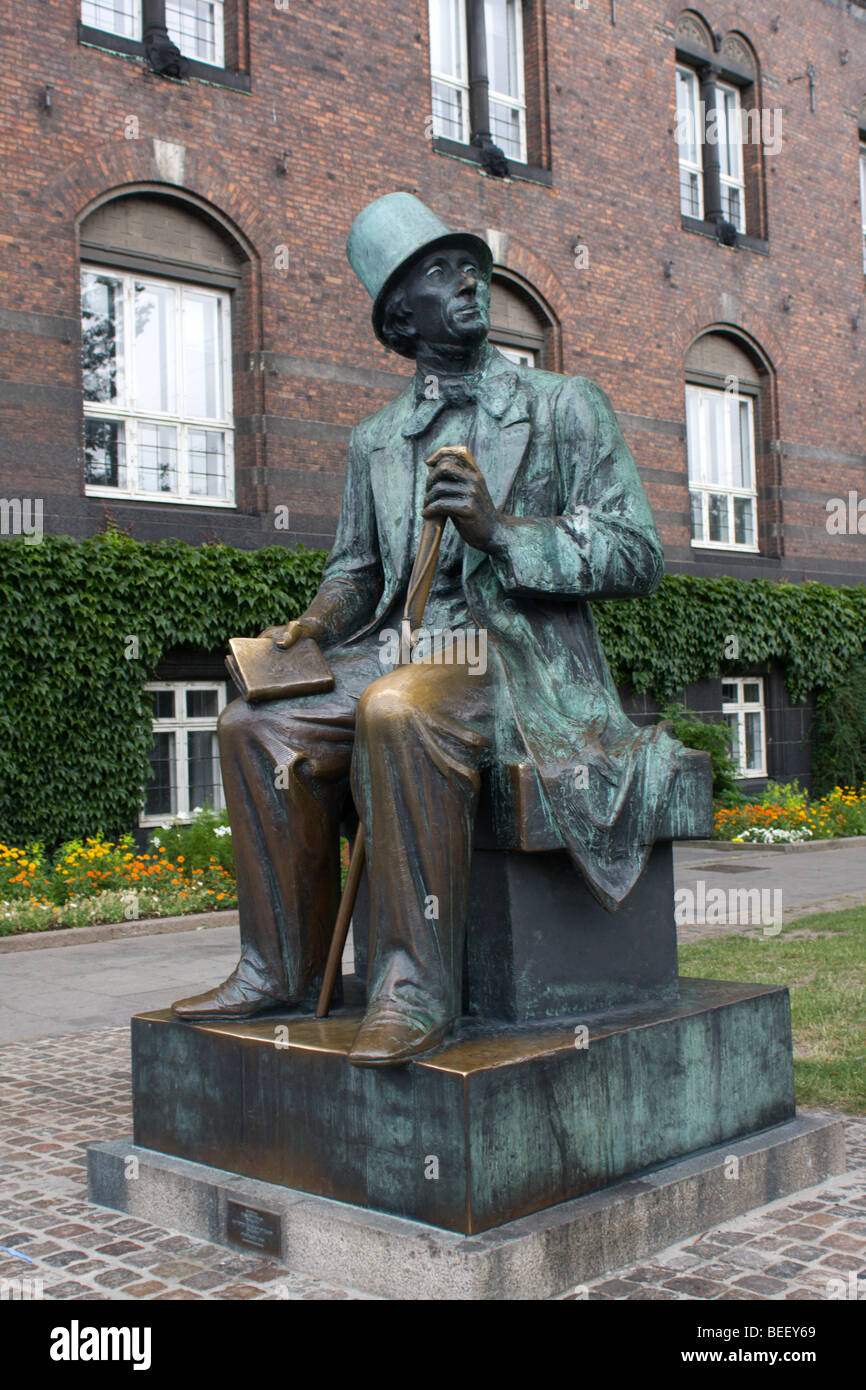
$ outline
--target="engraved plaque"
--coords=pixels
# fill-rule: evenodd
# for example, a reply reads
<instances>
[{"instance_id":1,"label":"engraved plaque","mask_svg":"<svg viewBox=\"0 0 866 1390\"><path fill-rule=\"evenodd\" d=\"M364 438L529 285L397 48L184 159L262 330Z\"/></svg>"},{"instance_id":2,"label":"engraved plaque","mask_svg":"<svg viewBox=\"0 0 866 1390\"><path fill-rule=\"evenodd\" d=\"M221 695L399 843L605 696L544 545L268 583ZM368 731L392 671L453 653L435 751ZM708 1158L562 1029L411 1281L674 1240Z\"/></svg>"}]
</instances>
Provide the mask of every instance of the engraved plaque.
<instances>
[{"instance_id":1,"label":"engraved plaque","mask_svg":"<svg viewBox=\"0 0 866 1390\"><path fill-rule=\"evenodd\" d=\"M263 1253L279 1256L281 1251L281 1220L278 1214L262 1209L231 1201L227 1201L226 1227L227 1237L233 1244Z\"/></svg>"}]
</instances>

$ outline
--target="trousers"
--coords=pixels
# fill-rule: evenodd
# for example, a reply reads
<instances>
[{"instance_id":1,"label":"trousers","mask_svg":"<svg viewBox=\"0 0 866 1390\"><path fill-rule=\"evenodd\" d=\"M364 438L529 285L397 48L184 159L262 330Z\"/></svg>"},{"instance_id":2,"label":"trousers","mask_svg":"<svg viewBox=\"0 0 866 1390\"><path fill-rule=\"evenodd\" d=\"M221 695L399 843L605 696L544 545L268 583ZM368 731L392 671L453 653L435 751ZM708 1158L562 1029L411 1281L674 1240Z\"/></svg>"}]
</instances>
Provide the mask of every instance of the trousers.
<instances>
[{"instance_id":1,"label":"trousers","mask_svg":"<svg viewBox=\"0 0 866 1390\"><path fill-rule=\"evenodd\" d=\"M297 1005L307 998L323 971L340 897L339 834L350 791L365 831L370 894L368 1009L382 1004L434 1023L457 1019L461 1010L462 966L473 828L483 766L491 755L496 676L461 663L437 664L428 658L383 674L374 654L358 651L328 657L336 684L331 692L253 705L239 698L225 708L218 723L222 773L234 848L242 950L235 977L278 1001Z\"/></svg>"}]
</instances>

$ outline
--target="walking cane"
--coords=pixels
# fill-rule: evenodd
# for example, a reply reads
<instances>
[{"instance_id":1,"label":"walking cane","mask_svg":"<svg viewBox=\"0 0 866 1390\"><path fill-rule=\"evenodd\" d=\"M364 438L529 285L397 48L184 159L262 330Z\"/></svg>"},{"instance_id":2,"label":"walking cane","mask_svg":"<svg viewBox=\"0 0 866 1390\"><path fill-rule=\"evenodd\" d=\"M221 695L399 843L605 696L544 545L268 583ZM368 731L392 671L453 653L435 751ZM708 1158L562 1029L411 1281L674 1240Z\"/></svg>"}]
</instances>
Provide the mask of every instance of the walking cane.
<instances>
[{"instance_id":1,"label":"walking cane","mask_svg":"<svg viewBox=\"0 0 866 1390\"><path fill-rule=\"evenodd\" d=\"M411 659L411 650L406 635L419 627L431 586L446 517L429 518L423 524L418 549L410 577L403 617L398 665L407 664ZM351 856L316 1010L316 1018L323 1018L328 1015L337 974L341 964L351 918L365 861L365 842L363 824L359 823Z\"/></svg>"}]
</instances>

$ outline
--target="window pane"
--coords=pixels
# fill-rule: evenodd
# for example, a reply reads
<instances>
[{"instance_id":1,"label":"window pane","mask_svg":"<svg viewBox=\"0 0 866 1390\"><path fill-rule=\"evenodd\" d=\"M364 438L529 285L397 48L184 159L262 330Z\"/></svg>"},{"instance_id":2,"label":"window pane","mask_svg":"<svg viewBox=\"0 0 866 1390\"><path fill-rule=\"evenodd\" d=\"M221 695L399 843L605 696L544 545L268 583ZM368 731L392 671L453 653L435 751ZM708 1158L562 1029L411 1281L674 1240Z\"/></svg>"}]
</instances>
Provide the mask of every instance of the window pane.
<instances>
[{"instance_id":1,"label":"window pane","mask_svg":"<svg viewBox=\"0 0 866 1390\"><path fill-rule=\"evenodd\" d=\"M433 134L462 143L466 138L466 121L467 99L465 91L434 80L432 84L432 100Z\"/></svg>"},{"instance_id":2,"label":"window pane","mask_svg":"<svg viewBox=\"0 0 866 1390\"><path fill-rule=\"evenodd\" d=\"M687 450L690 482L704 482L702 469L701 426L701 393L697 388L686 386L686 408Z\"/></svg>"},{"instance_id":3,"label":"window pane","mask_svg":"<svg viewBox=\"0 0 866 1390\"><path fill-rule=\"evenodd\" d=\"M223 41L222 37L223 5L212 0L166 0L165 11L165 23L171 38L184 55L206 63L221 65L223 60Z\"/></svg>"},{"instance_id":4,"label":"window pane","mask_svg":"<svg viewBox=\"0 0 866 1390\"><path fill-rule=\"evenodd\" d=\"M503 96L509 96L518 101L522 101L521 60L522 56L518 50L518 31L517 0L485 0L485 20L488 72L491 91Z\"/></svg>"},{"instance_id":5,"label":"window pane","mask_svg":"<svg viewBox=\"0 0 866 1390\"><path fill-rule=\"evenodd\" d=\"M190 428L188 435L188 454L189 486L191 494L212 497L225 497L225 441L222 432Z\"/></svg>"},{"instance_id":6,"label":"window pane","mask_svg":"<svg viewBox=\"0 0 866 1390\"><path fill-rule=\"evenodd\" d=\"M203 718L207 717L216 719L218 715L218 692L214 689L208 690L187 690L186 695L186 713L189 718Z\"/></svg>"},{"instance_id":7,"label":"window pane","mask_svg":"<svg viewBox=\"0 0 866 1390\"><path fill-rule=\"evenodd\" d=\"M175 815L177 810L177 796L175 766L175 734L171 732L155 732L151 756L151 777L146 791L145 806L145 816Z\"/></svg>"},{"instance_id":8,"label":"window pane","mask_svg":"<svg viewBox=\"0 0 866 1390\"><path fill-rule=\"evenodd\" d=\"M184 290L182 311L183 329L185 413L187 417L215 419L222 418L221 370L223 358L221 336L220 306L217 297Z\"/></svg>"},{"instance_id":9,"label":"window pane","mask_svg":"<svg viewBox=\"0 0 866 1390\"><path fill-rule=\"evenodd\" d=\"M467 78L465 54L465 18L460 0L430 0L429 8L431 59L431 67L433 72L450 77L458 82L466 82Z\"/></svg>"},{"instance_id":10,"label":"window pane","mask_svg":"<svg viewBox=\"0 0 866 1390\"><path fill-rule=\"evenodd\" d=\"M729 730L731 735L731 756L734 763L740 765L739 715L730 713L723 715L723 719Z\"/></svg>"},{"instance_id":11,"label":"window pane","mask_svg":"<svg viewBox=\"0 0 866 1390\"><path fill-rule=\"evenodd\" d=\"M139 488L143 491L177 492L177 432L174 426L166 426L141 423L139 427L138 478Z\"/></svg>"},{"instance_id":12,"label":"window pane","mask_svg":"<svg viewBox=\"0 0 866 1390\"><path fill-rule=\"evenodd\" d=\"M677 110L676 133L680 159L698 168L701 164L701 134L698 123L699 111L698 83L696 74L686 69L677 69L676 80L676 96Z\"/></svg>"},{"instance_id":13,"label":"window pane","mask_svg":"<svg viewBox=\"0 0 866 1390\"><path fill-rule=\"evenodd\" d=\"M84 400L117 404L122 403L124 392L122 373L123 343L123 308L122 281L118 278L85 271L82 276L82 365Z\"/></svg>"},{"instance_id":14,"label":"window pane","mask_svg":"<svg viewBox=\"0 0 866 1390\"><path fill-rule=\"evenodd\" d=\"M738 544L749 545L755 545L755 534L754 499L736 497L733 499L734 513L735 540Z\"/></svg>"},{"instance_id":15,"label":"window pane","mask_svg":"<svg viewBox=\"0 0 866 1390\"><path fill-rule=\"evenodd\" d=\"M127 484L124 426L122 422L85 418L84 426L85 482L91 485L125 488Z\"/></svg>"},{"instance_id":16,"label":"window pane","mask_svg":"<svg viewBox=\"0 0 866 1390\"><path fill-rule=\"evenodd\" d=\"M707 456L704 472L708 482L725 485L729 485L729 471L727 455L724 403L724 395L720 392L708 392L703 394L703 405L706 413L707 431Z\"/></svg>"},{"instance_id":17,"label":"window pane","mask_svg":"<svg viewBox=\"0 0 866 1390\"><path fill-rule=\"evenodd\" d=\"M753 681L743 683L743 700L744 704L761 704L761 687L759 682Z\"/></svg>"},{"instance_id":18,"label":"window pane","mask_svg":"<svg viewBox=\"0 0 866 1390\"><path fill-rule=\"evenodd\" d=\"M490 131L494 143L499 146L508 157L521 162L523 155L521 133L521 112L496 101L490 100L489 108Z\"/></svg>"},{"instance_id":19,"label":"window pane","mask_svg":"<svg viewBox=\"0 0 866 1390\"><path fill-rule=\"evenodd\" d=\"M703 514L703 494L694 492L690 495L691 511L692 538L696 540L705 540Z\"/></svg>"},{"instance_id":20,"label":"window pane","mask_svg":"<svg viewBox=\"0 0 866 1390\"><path fill-rule=\"evenodd\" d=\"M171 287L135 281L134 292L135 355L136 369L135 395L137 409L148 412L176 414L175 311L175 290Z\"/></svg>"},{"instance_id":21,"label":"window pane","mask_svg":"<svg viewBox=\"0 0 866 1390\"><path fill-rule=\"evenodd\" d=\"M157 719L173 719L175 715L175 692L171 690L150 691L152 710L152 718Z\"/></svg>"},{"instance_id":22,"label":"window pane","mask_svg":"<svg viewBox=\"0 0 866 1390\"><path fill-rule=\"evenodd\" d=\"M738 702L738 686L734 683L722 683L722 699L726 702Z\"/></svg>"},{"instance_id":23,"label":"window pane","mask_svg":"<svg viewBox=\"0 0 866 1390\"><path fill-rule=\"evenodd\" d=\"M709 540L717 542L727 542L729 538L728 496L723 494L709 494Z\"/></svg>"},{"instance_id":24,"label":"window pane","mask_svg":"<svg viewBox=\"0 0 866 1390\"><path fill-rule=\"evenodd\" d=\"M104 31L132 38L140 38L137 0L82 0L81 18L84 25L100 29Z\"/></svg>"},{"instance_id":25,"label":"window pane","mask_svg":"<svg viewBox=\"0 0 866 1390\"><path fill-rule=\"evenodd\" d=\"M745 770L756 771L763 766L763 751L761 735L761 725L762 721L760 713L746 713L744 717L745 747Z\"/></svg>"},{"instance_id":26,"label":"window pane","mask_svg":"<svg viewBox=\"0 0 866 1390\"><path fill-rule=\"evenodd\" d=\"M700 174L681 165L680 170L680 205L682 215L702 219L702 192Z\"/></svg>"},{"instance_id":27,"label":"window pane","mask_svg":"<svg viewBox=\"0 0 866 1390\"><path fill-rule=\"evenodd\" d=\"M208 804L217 809L221 809L222 802L218 752L216 731L188 731L188 751L189 805L191 811Z\"/></svg>"},{"instance_id":28,"label":"window pane","mask_svg":"<svg viewBox=\"0 0 866 1390\"><path fill-rule=\"evenodd\" d=\"M717 87L719 124L718 128L720 171L723 178L729 178L737 182L742 182L742 139L739 95L735 89Z\"/></svg>"},{"instance_id":29,"label":"window pane","mask_svg":"<svg viewBox=\"0 0 866 1390\"><path fill-rule=\"evenodd\" d=\"M734 485L751 489L754 485L754 430L752 404L748 399L739 399L737 403L738 419L736 425L736 436L739 452L738 464L734 476L739 479Z\"/></svg>"}]
</instances>

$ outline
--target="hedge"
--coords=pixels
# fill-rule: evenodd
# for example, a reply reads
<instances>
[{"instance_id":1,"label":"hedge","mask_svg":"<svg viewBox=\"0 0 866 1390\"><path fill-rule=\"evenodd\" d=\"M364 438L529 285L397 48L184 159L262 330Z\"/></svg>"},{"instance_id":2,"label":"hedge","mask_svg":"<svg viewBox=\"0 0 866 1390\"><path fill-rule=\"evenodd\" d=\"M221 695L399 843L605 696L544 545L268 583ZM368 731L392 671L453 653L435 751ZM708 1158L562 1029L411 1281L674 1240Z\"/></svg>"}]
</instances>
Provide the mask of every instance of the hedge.
<instances>
[{"instance_id":1,"label":"hedge","mask_svg":"<svg viewBox=\"0 0 866 1390\"><path fill-rule=\"evenodd\" d=\"M219 653L232 635L251 633L299 614L316 591L324 553L270 546L251 553L215 543L194 547L178 541L141 543L114 529L87 540L46 536L37 546L17 537L0 547L0 837L16 844L38 839L50 847L67 839L95 834L117 835L137 822L142 785L146 782L151 734L143 687L167 652L178 646ZM690 683L771 659L781 664L792 699L841 687L866 644L866 586L839 588L811 582L796 584L668 576L652 598L594 604L599 630L615 679L666 703ZM733 636L739 645L735 656L727 657Z\"/></svg>"}]
</instances>

